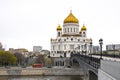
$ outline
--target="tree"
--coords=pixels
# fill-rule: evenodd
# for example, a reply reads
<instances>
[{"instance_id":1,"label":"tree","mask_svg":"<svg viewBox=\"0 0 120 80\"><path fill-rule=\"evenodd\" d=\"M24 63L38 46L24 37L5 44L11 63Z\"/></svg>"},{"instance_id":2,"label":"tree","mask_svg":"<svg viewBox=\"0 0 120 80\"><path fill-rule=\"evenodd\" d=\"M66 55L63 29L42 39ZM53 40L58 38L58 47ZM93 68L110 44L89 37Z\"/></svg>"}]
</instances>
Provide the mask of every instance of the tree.
<instances>
[{"instance_id":1,"label":"tree","mask_svg":"<svg viewBox=\"0 0 120 80\"><path fill-rule=\"evenodd\" d=\"M0 65L5 66L12 65L16 65L17 61L17 58L12 54L8 51L6 51L0 50Z\"/></svg>"},{"instance_id":2,"label":"tree","mask_svg":"<svg viewBox=\"0 0 120 80\"><path fill-rule=\"evenodd\" d=\"M39 63L44 64L45 55L38 55L36 59L35 63Z\"/></svg>"},{"instance_id":3,"label":"tree","mask_svg":"<svg viewBox=\"0 0 120 80\"><path fill-rule=\"evenodd\" d=\"M16 56L17 60L17 64L20 65L24 65L25 59L24 55L20 53L18 53L18 52L13 54Z\"/></svg>"},{"instance_id":4,"label":"tree","mask_svg":"<svg viewBox=\"0 0 120 80\"><path fill-rule=\"evenodd\" d=\"M46 57L48 58L45 58L45 63L47 67L51 67L51 65L52 61L50 57Z\"/></svg>"}]
</instances>

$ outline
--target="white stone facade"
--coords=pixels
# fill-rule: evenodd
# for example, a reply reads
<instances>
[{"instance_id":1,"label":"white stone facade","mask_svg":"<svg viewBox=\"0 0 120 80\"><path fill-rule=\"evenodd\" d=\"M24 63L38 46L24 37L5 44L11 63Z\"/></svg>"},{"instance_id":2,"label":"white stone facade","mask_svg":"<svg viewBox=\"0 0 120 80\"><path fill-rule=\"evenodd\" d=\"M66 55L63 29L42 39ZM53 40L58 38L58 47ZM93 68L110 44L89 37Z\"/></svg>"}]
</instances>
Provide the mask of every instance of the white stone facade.
<instances>
[{"instance_id":1,"label":"white stone facade","mask_svg":"<svg viewBox=\"0 0 120 80\"><path fill-rule=\"evenodd\" d=\"M89 54L90 52L90 43L92 40L91 38L87 38L87 30L85 26L83 25L80 29L79 23L75 22L74 23L73 16L70 18L69 19L69 20L67 18L69 17L71 17L71 16L71 15L69 15L66 19L69 21L67 22L64 22L63 25L63 27L60 26L60 24L58 28L60 29L57 29L57 35L56 39L52 39L51 37L51 51L50 56L53 57L61 57L59 56L66 57L70 57L70 53L73 51L80 52L84 52L85 54ZM70 23L70 20L71 18L72 20L73 20L73 22L71 21Z\"/></svg>"}]
</instances>

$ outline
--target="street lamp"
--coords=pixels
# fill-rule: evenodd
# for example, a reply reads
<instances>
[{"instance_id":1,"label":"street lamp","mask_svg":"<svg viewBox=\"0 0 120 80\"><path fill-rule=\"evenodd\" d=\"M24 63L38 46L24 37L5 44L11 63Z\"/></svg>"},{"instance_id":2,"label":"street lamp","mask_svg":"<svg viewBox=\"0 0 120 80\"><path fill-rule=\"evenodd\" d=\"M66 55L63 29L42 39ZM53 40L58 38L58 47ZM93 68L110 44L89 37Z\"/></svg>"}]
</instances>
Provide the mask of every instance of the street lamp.
<instances>
[{"instance_id":1,"label":"street lamp","mask_svg":"<svg viewBox=\"0 0 120 80\"><path fill-rule=\"evenodd\" d=\"M113 54L115 58L115 45L112 45L114 52L114 54Z\"/></svg>"},{"instance_id":2,"label":"street lamp","mask_svg":"<svg viewBox=\"0 0 120 80\"><path fill-rule=\"evenodd\" d=\"M102 59L102 51L103 39L101 39L103 38L99 39L100 49L100 59Z\"/></svg>"},{"instance_id":3,"label":"street lamp","mask_svg":"<svg viewBox=\"0 0 120 80\"><path fill-rule=\"evenodd\" d=\"M90 43L90 54L92 58L92 40Z\"/></svg>"}]
</instances>

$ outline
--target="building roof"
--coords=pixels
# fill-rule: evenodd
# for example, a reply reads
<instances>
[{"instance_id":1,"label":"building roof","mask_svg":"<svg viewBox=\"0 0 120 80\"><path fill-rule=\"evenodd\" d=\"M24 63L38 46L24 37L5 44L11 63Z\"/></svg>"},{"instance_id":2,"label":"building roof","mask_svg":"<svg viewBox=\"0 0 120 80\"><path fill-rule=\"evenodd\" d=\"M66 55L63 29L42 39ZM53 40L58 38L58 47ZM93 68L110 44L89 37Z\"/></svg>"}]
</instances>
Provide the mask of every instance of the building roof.
<instances>
[{"instance_id":1,"label":"building roof","mask_svg":"<svg viewBox=\"0 0 120 80\"><path fill-rule=\"evenodd\" d=\"M57 30L62 30L62 27L59 25L58 24Z\"/></svg>"},{"instance_id":2,"label":"building roof","mask_svg":"<svg viewBox=\"0 0 120 80\"><path fill-rule=\"evenodd\" d=\"M79 23L78 19L72 14L72 11L70 11L70 14L64 19L64 23Z\"/></svg>"}]
</instances>

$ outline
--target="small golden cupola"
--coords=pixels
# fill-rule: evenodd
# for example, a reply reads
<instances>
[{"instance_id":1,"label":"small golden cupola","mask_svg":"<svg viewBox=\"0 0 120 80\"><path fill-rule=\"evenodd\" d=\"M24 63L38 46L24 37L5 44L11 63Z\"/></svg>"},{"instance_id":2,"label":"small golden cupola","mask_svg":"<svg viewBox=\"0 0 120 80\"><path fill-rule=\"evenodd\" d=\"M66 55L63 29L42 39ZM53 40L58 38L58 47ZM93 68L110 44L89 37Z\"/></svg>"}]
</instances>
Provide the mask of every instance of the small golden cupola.
<instances>
[{"instance_id":1,"label":"small golden cupola","mask_svg":"<svg viewBox=\"0 0 120 80\"><path fill-rule=\"evenodd\" d=\"M64 19L64 23L79 23L78 19L72 14L72 10L71 10L69 15Z\"/></svg>"},{"instance_id":2,"label":"small golden cupola","mask_svg":"<svg viewBox=\"0 0 120 80\"><path fill-rule=\"evenodd\" d=\"M58 24L57 30L62 30L62 27L59 25Z\"/></svg>"},{"instance_id":3,"label":"small golden cupola","mask_svg":"<svg viewBox=\"0 0 120 80\"><path fill-rule=\"evenodd\" d=\"M81 31L86 30L88 29L86 27L83 23L83 27L82 25Z\"/></svg>"}]
</instances>

